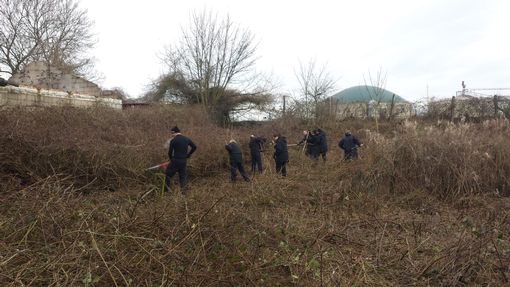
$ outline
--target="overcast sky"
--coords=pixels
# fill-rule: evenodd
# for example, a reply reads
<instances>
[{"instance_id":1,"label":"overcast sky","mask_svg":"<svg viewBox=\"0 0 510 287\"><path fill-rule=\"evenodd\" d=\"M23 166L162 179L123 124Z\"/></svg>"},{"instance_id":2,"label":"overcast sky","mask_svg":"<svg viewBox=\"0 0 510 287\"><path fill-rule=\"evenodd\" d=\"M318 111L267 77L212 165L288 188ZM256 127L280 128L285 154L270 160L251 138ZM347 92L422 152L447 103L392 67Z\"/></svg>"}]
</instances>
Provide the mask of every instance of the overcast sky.
<instances>
[{"instance_id":1,"label":"overcast sky","mask_svg":"<svg viewBox=\"0 0 510 287\"><path fill-rule=\"evenodd\" d=\"M81 4L95 23L95 32L99 40L92 53L97 61L97 69L105 76L102 84L105 88L120 87L133 97L140 96L149 82L164 71L159 56L164 46L176 42L181 34L181 27L187 25L191 12L209 9L221 15L229 15L234 22L251 31L259 44L257 69L273 74L281 84L280 92L291 93L297 89L297 83L294 73L300 61L305 62L312 58L327 64L331 73L339 79L337 90L364 83L363 78L371 71L372 75L381 69L387 72L386 88L412 101L426 98L428 89L430 97L450 97L461 88L461 81L465 81L469 88L510 88L510 0L438 0L418 1L404 0L294 1L262 0L254 1L232 0L211 1L199 0L161 1L82 0Z\"/></svg>"}]
</instances>

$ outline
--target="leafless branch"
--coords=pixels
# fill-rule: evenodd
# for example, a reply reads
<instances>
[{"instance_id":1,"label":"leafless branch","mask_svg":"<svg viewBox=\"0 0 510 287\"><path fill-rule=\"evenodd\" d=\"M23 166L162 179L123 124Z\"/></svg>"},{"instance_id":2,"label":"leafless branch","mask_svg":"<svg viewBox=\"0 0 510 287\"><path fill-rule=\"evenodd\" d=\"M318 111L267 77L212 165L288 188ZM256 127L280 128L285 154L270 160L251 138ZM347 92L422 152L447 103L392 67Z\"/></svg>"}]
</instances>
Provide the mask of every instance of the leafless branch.
<instances>
[{"instance_id":1,"label":"leafless branch","mask_svg":"<svg viewBox=\"0 0 510 287\"><path fill-rule=\"evenodd\" d=\"M305 99L306 111L308 111L310 106L313 108L314 114L314 118L317 119L319 114L319 104L327 95L329 93L335 89L337 80L331 75L327 69L327 65L325 64L318 66L316 59L311 59L306 65L301 62L299 64L299 70L294 72L300 86L299 92ZM308 112L304 115L308 118ZM312 105L309 104L309 101L312 101Z\"/></svg>"},{"instance_id":2,"label":"leafless branch","mask_svg":"<svg viewBox=\"0 0 510 287\"><path fill-rule=\"evenodd\" d=\"M87 16L86 10L80 9L76 0L0 0L0 50L0 66L6 68L8 74L13 74L22 70L24 66L32 61L43 60L60 69L78 73L82 75L91 73L90 67L92 63L91 58L87 56L87 52L95 45L94 37L91 31L92 23Z\"/></svg>"}]
</instances>

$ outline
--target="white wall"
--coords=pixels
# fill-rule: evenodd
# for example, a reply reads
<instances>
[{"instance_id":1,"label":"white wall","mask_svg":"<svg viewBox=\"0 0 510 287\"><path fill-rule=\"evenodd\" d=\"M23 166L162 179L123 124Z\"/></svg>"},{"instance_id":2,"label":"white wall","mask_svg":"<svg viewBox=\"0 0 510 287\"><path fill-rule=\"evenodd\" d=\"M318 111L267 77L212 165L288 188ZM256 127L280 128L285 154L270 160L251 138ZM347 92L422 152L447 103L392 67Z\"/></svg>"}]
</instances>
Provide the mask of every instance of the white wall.
<instances>
[{"instance_id":1,"label":"white wall","mask_svg":"<svg viewBox=\"0 0 510 287\"><path fill-rule=\"evenodd\" d=\"M99 105L117 109L122 109L122 100L110 98L94 97L94 96L75 94L69 94L65 92L50 90L46 90L31 88L6 86L8 87L0 87L0 107L17 106L61 106L68 105L78 107L91 107Z\"/></svg>"}]
</instances>

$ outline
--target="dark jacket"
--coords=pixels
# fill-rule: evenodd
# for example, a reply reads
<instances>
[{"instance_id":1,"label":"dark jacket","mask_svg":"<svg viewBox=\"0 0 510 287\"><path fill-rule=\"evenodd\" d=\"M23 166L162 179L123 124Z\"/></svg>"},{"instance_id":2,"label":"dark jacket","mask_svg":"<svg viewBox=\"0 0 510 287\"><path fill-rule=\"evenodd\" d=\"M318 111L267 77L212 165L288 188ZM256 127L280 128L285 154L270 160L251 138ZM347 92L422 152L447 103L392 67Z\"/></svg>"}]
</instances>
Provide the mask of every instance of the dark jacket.
<instances>
[{"instance_id":1,"label":"dark jacket","mask_svg":"<svg viewBox=\"0 0 510 287\"><path fill-rule=\"evenodd\" d=\"M312 134L308 137L307 142L307 146L311 155L318 155L320 151L320 141L321 139L319 135L315 134Z\"/></svg>"},{"instance_id":2,"label":"dark jacket","mask_svg":"<svg viewBox=\"0 0 510 287\"><path fill-rule=\"evenodd\" d=\"M273 157L274 158L276 162L287 162L289 158L288 153L288 149L286 139L283 137L278 137L275 144L274 149L275 149Z\"/></svg>"},{"instance_id":3,"label":"dark jacket","mask_svg":"<svg viewBox=\"0 0 510 287\"><path fill-rule=\"evenodd\" d=\"M318 136L314 134L310 134L307 139L307 145L314 146L318 146L319 144L319 138Z\"/></svg>"},{"instance_id":4,"label":"dark jacket","mask_svg":"<svg viewBox=\"0 0 510 287\"><path fill-rule=\"evenodd\" d=\"M177 159L184 159L188 158L194 153L196 149L196 145L192 142L192 140L185 136L178 134L170 141L169 149L168 154L170 160ZM191 149L188 153L188 146L192 148Z\"/></svg>"},{"instance_id":5,"label":"dark jacket","mask_svg":"<svg viewBox=\"0 0 510 287\"><path fill-rule=\"evenodd\" d=\"M326 134L325 132L321 130L319 133L319 148L321 153L326 153L328 151L328 147Z\"/></svg>"},{"instance_id":6,"label":"dark jacket","mask_svg":"<svg viewBox=\"0 0 510 287\"><path fill-rule=\"evenodd\" d=\"M238 144L234 143L230 143L226 145L225 144L225 149L228 151L230 160L232 162L242 162L242 152Z\"/></svg>"},{"instance_id":7,"label":"dark jacket","mask_svg":"<svg viewBox=\"0 0 510 287\"><path fill-rule=\"evenodd\" d=\"M263 139L258 137L253 137L255 138L250 138L249 147L252 156L253 155L259 155L262 149Z\"/></svg>"},{"instance_id":8,"label":"dark jacket","mask_svg":"<svg viewBox=\"0 0 510 287\"><path fill-rule=\"evenodd\" d=\"M348 153L352 151L354 149L361 145L361 144L357 138L352 135L345 135L340 141L338 145L342 149L346 152Z\"/></svg>"}]
</instances>

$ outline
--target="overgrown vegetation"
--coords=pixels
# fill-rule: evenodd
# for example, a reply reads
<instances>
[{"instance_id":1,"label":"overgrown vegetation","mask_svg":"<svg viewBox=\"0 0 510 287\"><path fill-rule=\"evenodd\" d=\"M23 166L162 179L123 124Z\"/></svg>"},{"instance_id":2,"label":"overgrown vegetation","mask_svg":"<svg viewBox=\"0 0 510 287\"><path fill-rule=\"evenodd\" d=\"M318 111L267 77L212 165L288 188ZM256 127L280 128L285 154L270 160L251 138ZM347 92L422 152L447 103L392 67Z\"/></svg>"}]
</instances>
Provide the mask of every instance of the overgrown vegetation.
<instances>
[{"instance_id":1,"label":"overgrown vegetation","mask_svg":"<svg viewBox=\"0 0 510 287\"><path fill-rule=\"evenodd\" d=\"M4 110L0 112L0 177L1 181L0 244L0 285L5 286L245 286L427 286L508 285L510 274L510 230L509 209L510 148L506 143L510 136L510 123L503 119L474 124L407 122L400 123L380 122L376 133L374 122L322 123L329 136L330 156L326 164L312 162L296 148L291 148L288 178L277 178L270 160L271 145L264 154L266 172L249 183L230 184L223 143L234 136L245 147L250 133L267 136L274 131L285 132L290 143L299 139L305 126L290 118L253 127L227 130L216 127L198 109L167 106L122 111L57 108L31 110ZM178 124L199 146L190 163L190 196L160 195L162 174L145 172L144 168L166 160L165 141L168 127ZM365 142L360 161L343 162L335 142L348 127Z\"/></svg>"}]
</instances>

